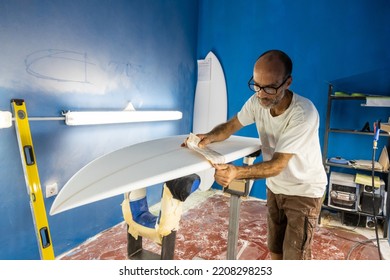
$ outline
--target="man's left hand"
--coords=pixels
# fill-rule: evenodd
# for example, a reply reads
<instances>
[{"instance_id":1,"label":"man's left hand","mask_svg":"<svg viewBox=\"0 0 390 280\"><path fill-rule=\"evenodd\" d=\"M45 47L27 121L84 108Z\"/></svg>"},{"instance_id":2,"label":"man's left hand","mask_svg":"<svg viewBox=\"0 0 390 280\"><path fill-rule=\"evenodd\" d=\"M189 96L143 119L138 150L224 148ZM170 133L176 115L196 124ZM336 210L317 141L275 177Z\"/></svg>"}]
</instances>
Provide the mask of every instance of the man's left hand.
<instances>
[{"instance_id":1,"label":"man's left hand","mask_svg":"<svg viewBox=\"0 0 390 280\"><path fill-rule=\"evenodd\" d=\"M214 177L215 177L215 181L220 185L225 188L228 187L231 182L235 179L237 174L237 170L236 166L229 164L216 164L212 166L216 169Z\"/></svg>"}]
</instances>

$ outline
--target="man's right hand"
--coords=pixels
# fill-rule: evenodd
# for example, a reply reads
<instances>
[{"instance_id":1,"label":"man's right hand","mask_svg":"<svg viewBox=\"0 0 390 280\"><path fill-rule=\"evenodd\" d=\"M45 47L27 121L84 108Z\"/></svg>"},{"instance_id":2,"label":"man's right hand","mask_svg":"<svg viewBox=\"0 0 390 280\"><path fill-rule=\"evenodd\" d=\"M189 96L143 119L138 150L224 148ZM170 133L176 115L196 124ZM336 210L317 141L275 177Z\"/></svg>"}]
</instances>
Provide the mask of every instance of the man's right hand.
<instances>
[{"instance_id":1,"label":"man's right hand","mask_svg":"<svg viewBox=\"0 0 390 280\"><path fill-rule=\"evenodd\" d=\"M198 147L203 148L207 146L208 144L212 143L211 137L207 134L198 134L196 135L200 138L200 142L198 143Z\"/></svg>"},{"instance_id":2,"label":"man's right hand","mask_svg":"<svg viewBox=\"0 0 390 280\"><path fill-rule=\"evenodd\" d=\"M203 148L205 147L212 142L209 135L207 134L196 134L196 136L200 138L200 142L198 143L198 147ZM187 147L187 142L189 138L188 136L183 143L182 142L181 147Z\"/></svg>"}]
</instances>

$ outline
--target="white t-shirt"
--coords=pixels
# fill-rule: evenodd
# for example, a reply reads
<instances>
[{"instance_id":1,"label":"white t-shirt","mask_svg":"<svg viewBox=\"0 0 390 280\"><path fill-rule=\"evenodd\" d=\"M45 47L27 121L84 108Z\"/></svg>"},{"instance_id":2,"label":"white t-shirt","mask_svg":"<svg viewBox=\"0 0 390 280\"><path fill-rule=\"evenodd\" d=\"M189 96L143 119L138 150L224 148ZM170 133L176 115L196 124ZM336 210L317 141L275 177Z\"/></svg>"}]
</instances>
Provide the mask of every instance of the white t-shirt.
<instances>
[{"instance_id":1,"label":"white t-shirt","mask_svg":"<svg viewBox=\"0 0 390 280\"><path fill-rule=\"evenodd\" d=\"M303 97L293 93L292 101L288 109L281 115L274 117L270 114L270 109L266 109L261 106L258 99L255 94L246 102L237 116L241 124L245 126L256 123L257 129L262 145L263 161L271 160L275 152L294 154L283 171L276 176L265 179L268 187L273 193L278 194L294 195L317 198L323 196L327 182L327 177L322 162L321 150L318 133L319 123L319 118L318 113L311 101Z\"/></svg>"}]
</instances>

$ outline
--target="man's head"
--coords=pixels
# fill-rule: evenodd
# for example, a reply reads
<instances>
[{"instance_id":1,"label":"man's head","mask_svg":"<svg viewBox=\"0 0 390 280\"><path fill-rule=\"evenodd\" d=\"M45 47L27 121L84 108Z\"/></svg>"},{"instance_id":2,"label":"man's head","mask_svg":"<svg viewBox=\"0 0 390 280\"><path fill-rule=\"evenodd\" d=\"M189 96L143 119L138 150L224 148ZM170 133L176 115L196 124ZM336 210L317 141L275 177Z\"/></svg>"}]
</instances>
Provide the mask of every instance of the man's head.
<instances>
[{"instance_id":1,"label":"man's head","mask_svg":"<svg viewBox=\"0 0 390 280\"><path fill-rule=\"evenodd\" d=\"M275 61L279 61L283 66L285 71L284 74L285 77L290 76L291 76L293 65L292 66L292 61L288 55L282 51L278 50L269 50L260 55L256 62L256 63L260 61L259 60L263 58L268 60L270 61L274 60Z\"/></svg>"},{"instance_id":2,"label":"man's head","mask_svg":"<svg viewBox=\"0 0 390 280\"><path fill-rule=\"evenodd\" d=\"M249 84L252 90L256 91L261 105L266 108L272 108L279 104L285 95L285 92L289 87L292 81L291 72L292 74L292 62L288 55L279 50L271 50L262 54L257 60L254 66L253 77Z\"/></svg>"}]
</instances>

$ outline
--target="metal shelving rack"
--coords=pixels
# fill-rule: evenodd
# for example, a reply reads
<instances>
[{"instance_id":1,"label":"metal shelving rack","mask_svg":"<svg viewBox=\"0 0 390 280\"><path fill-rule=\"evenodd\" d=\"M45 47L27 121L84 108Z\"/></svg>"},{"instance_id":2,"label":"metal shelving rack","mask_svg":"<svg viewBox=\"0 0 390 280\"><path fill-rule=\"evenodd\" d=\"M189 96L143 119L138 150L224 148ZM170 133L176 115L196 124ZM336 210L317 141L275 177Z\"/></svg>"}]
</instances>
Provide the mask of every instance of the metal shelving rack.
<instances>
[{"instance_id":1,"label":"metal shelving rack","mask_svg":"<svg viewBox=\"0 0 390 280\"><path fill-rule=\"evenodd\" d=\"M341 100L345 101L358 100L366 100L366 96L336 96L333 92L333 85L329 84L328 91L327 111L326 116L326 121L324 138L323 151L323 164L328 175L331 169L339 169L343 168L352 169L358 171L371 171L371 169L356 168L356 167L350 165L342 164L332 163L328 161L328 152L329 138L331 133L353 134L358 135L374 136L374 132L365 132L356 130L352 130L333 128L330 127L331 114L332 104L334 100ZM385 208L382 214L376 217L383 220L383 234L386 238L388 234L389 222L390 197L388 194L386 200L384 207ZM390 182L390 175L389 171L385 171L375 170L375 174L378 174L385 182L385 190L388 191L388 185ZM351 211L339 209L340 208L333 208L330 206L324 204L323 208L329 209L341 212L342 216L346 212L352 213ZM387 137L389 138L387 146L389 152L390 150L390 138L388 133L380 133L380 137ZM373 215L361 212L356 212L360 215L365 216L371 216Z\"/></svg>"}]
</instances>

